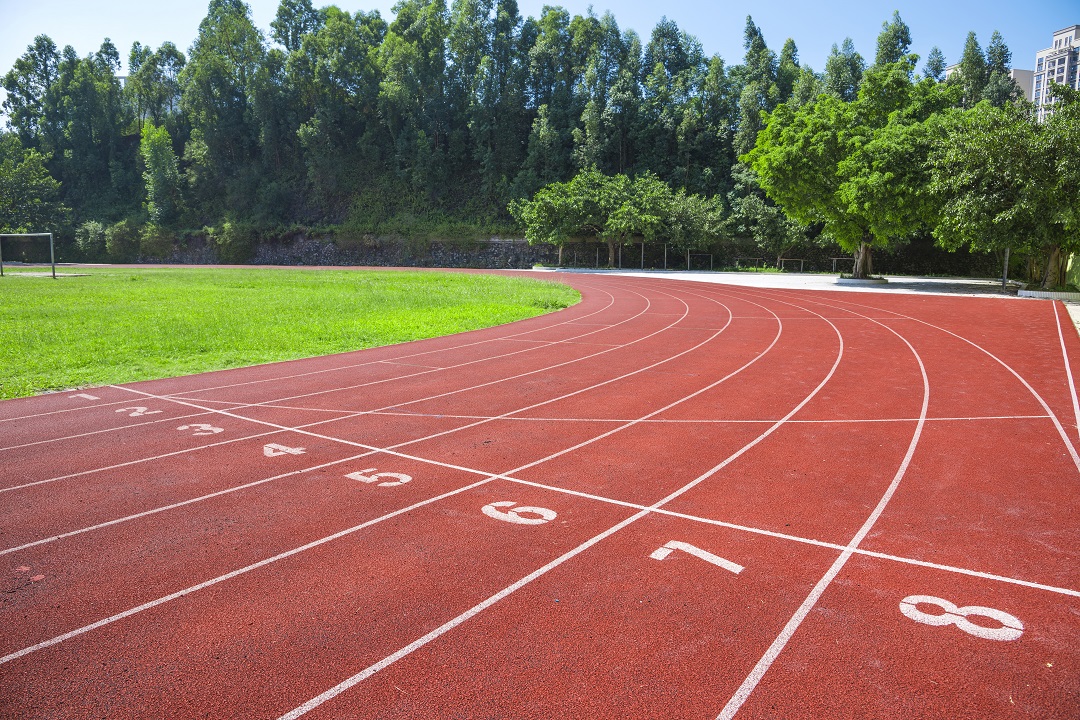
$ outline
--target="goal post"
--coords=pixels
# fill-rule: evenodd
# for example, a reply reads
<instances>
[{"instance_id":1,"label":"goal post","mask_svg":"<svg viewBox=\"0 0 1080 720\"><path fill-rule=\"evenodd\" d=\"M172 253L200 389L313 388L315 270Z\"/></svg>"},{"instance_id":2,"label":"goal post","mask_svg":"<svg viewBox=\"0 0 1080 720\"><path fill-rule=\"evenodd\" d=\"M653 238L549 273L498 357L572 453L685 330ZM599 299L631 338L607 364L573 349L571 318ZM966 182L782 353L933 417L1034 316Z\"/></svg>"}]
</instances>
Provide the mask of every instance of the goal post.
<instances>
[{"instance_id":1,"label":"goal post","mask_svg":"<svg viewBox=\"0 0 1080 720\"><path fill-rule=\"evenodd\" d=\"M48 237L50 249L50 262L52 270L52 277L56 280L56 274L54 244L54 238L53 233L0 233L0 277L4 276L3 267L2 242L3 238L37 238Z\"/></svg>"}]
</instances>

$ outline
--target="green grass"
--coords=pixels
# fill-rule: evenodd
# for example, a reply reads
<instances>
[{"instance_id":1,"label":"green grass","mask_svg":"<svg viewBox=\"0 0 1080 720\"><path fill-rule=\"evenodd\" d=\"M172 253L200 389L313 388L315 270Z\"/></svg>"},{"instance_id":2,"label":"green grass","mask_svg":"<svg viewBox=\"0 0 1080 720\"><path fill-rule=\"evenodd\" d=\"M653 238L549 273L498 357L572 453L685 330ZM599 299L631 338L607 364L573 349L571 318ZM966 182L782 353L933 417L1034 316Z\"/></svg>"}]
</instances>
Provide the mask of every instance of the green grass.
<instances>
[{"instance_id":1,"label":"green grass","mask_svg":"<svg viewBox=\"0 0 1080 720\"><path fill-rule=\"evenodd\" d=\"M540 281L475 274L422 272L184 269L62 268L59 272L86 272L86 277L19 277L30 269L5 268L0 293L0 398L13 398L52 390L165 377L347 351L478 329L542 314L577 303L581 296L569 287Z\"/></svg>"}]
</instances>

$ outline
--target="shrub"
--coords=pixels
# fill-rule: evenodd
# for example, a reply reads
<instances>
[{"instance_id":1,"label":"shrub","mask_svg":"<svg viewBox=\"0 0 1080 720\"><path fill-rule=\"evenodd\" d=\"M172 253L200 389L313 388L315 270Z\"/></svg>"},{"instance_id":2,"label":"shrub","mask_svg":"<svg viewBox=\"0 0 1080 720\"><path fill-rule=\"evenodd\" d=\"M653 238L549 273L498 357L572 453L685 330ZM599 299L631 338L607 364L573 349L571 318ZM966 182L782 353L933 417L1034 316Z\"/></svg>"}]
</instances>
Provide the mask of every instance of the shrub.
<instances>
[{"instance_id":1,"label":"shrub","mask_svg":"<svg viewBox=\"0 0 1080 720\"><path fill-rule=\"evenodd\" d=\"M101 222L94 220L86 221L76 229L75 238L76 246L87 260L100 260L106 253L106 228Z\"/></svg>"},{"instance_id":2,"label":"shrub","mask_svg":"<svg viewBox=\"0 0 1080 720\"><path fill-rule=\"evenodd\" d=\"M139 253L141 257L167 260L174 250L175 236L171 231L149 222L143 229L139 244Z\"/></svg>"},{"instance_id":3,"label":"shrub","mask_svg":"<svg viewBox=\"0 0 1080 720\"><path fill-rule=\"evenodd\" d=\"M130 261L137 255L139 248L139 231L137 225L129 219L124 219L107 228L104 232L105 249L108 257L111 261L118 262Z\"/></svg>"}]
</instances>

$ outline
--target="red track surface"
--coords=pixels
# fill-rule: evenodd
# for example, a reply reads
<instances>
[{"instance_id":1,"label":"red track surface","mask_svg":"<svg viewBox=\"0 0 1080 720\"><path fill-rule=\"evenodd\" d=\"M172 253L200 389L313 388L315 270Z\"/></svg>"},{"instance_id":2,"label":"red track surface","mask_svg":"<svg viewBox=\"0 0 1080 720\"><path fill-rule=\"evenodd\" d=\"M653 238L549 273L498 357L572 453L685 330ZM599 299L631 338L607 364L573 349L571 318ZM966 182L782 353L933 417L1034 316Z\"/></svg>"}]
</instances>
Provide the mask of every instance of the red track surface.
<instances>
[{"instance_id":1,"label":"red track surface","mask_svg":"<svg viewBox=\"0 0 1080 720\"><path fill-rule=\"evenodd\" d=\"M1080 468L1075 389L1080 341L1061 306L1040 301L779 291L580 274L562 279L583 291L583 303L560 313L468 334L342 355L0 403L0 716L7 718L443 718L447 717L792 718L1077 718L1080 714Z\"/></svg>"}]
</instances>

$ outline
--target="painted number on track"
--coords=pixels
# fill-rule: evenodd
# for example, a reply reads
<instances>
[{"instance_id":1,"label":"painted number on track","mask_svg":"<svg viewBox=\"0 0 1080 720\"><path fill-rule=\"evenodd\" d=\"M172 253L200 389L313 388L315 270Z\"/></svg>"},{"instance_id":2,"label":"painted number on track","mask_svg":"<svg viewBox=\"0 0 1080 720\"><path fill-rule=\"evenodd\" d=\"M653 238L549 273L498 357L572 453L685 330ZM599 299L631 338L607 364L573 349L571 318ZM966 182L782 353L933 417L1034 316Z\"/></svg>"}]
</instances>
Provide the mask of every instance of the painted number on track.
<instances>
[{"instance_id":1,"label":"painted number on track","mask_svg":"<svg viewBox=\"0 0 1080 720\"><path fill-rule=\"evenodd\" d=\"M140 417L146 415L161 413L163 411L157 410L150 410L146 407L136 406L137 407L132 407L117 409L115 413L129 413L129 417Z\"/></svg>"},{"instance_id":2,"label":"painted number on track","mask_svg":"<svg viewBox=\"0 0 1080 720\"><path fill-rule=\"evenodd\" d=\"M376 472L376 468L372 468L348 474L344 477L368 484L377 483L377 487L393 487L403 485L411 481L412 477L406 474L393 472ZM392 478L392 480L381 482L378 481L384 478Z\"/></svg>"},{"instance_id":3,"label":"painted number on track","mask_svg":"<svg viewBox=\"0 0 1080 720\"><path fill-rule=\"evenodd\" d=\"M263 446L263 452L266 457L277 457L287 455L296 455L305 454L305 448L294 448L274 443L270 443Z\"/></svg>"},{"instance_id":4,"label":"painted number on track","mask_svg":"<svg viewBox=\"0 0 1080 720\"><path fill-rule=\"evenodd\" d=\"M481 511L489 517L514 524L531 525L539 525L549 522L557 517L557 513L551 509L527 506L513 507L516 503L512 501L500 501L484 506ZM504 511L498 508L513 508Z\"/></svg>"},{"instance_id":5,"label":"painted number on track","mask_svg":"<svg viewBox=\"0 0 1080 720\"><path fill-rule=\"evenodd\" d=\"M72 399L77 398L89 400L99 400L99 397L84 393L81 393L69 396L68 397Z\"/></svg>"},{"instance_id":6,"label":"painted number on track","mask_svg":"<svg viewBox=\"0 0 1080 720\"><path fill-rule=\"evenodd\" d=\"M672 540L649 555L652 559L663 560L676 550L680 550L700 559L736 574L740 574L744 567L726 559L713 554L684 542Z\"/></svg>"},{"instance_id":7,"label":"painted number on track","mask_svg":"<svg viewBox=\"0 0 1080 720\"><path fill-rule=\"evenodd\" d=\"M204 436L211 435L223 432L225 429L206 424L193 424L189 425L184 425L177 428L178 431L182 431L193 430L193 436Z\"/></svg>"},{"instance_id":8,"label":"painted number on track","mask_svg":"<svg viewBox=\"0 0 1080 720\"><path fill-rule=\"evenodd\" d=\"M923 595L913 595L903 599L899 606L902 613L907 617L917 622L933 626L941 626L953 624L959 629L974 636L985 639L1003 641L1011 641L1020 638L1024 629L1020 620L1012 615L998 609L976 606L957 607L954 603L933 596ZM970 622L967 617L982 617L1000 623L1001 627L990 628ZM944 612L940 614L930 614L917 609L920 604L937 606Z\"/></svg>"}]
</instances>

